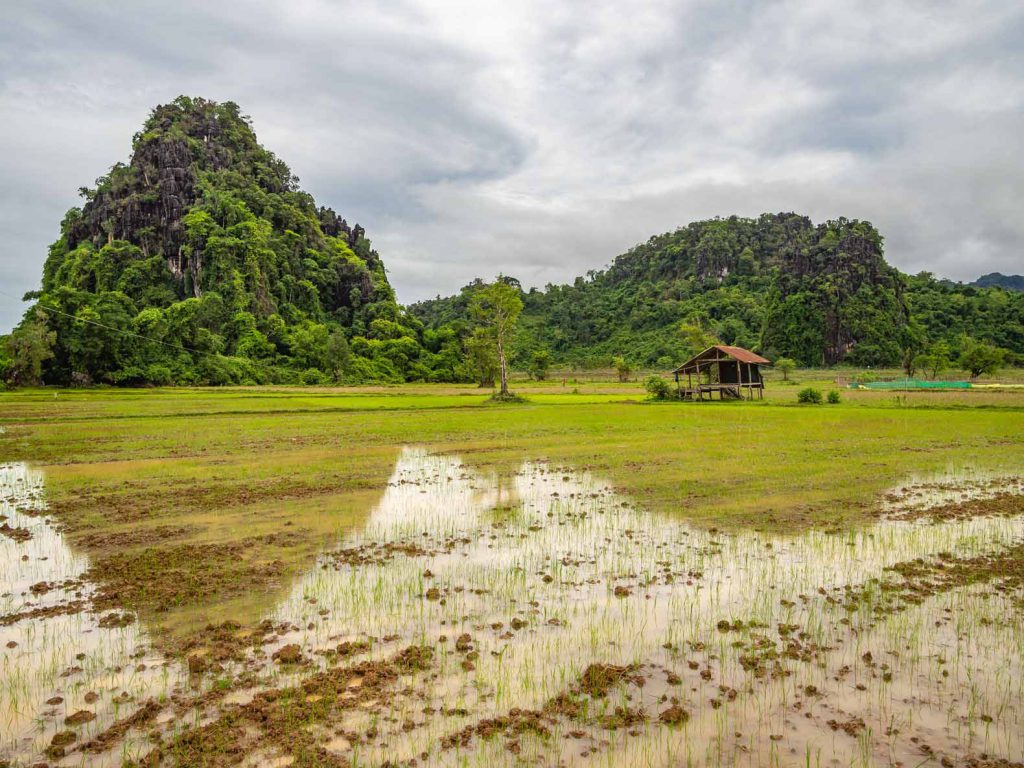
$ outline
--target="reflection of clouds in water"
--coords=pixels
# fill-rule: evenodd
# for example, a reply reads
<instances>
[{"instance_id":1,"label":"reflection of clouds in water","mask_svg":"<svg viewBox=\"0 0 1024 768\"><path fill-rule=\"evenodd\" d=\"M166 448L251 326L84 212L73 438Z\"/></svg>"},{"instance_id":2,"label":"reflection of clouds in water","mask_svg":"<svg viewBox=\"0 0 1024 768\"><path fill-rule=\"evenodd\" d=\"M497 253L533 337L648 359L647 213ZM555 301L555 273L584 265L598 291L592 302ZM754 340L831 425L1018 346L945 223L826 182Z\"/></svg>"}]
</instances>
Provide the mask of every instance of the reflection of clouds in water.
<instances>
[{"instance_id":1,"label":"reflection of clouds in water","mask_svg":"<svg viewBox=\"0 0 1024 768\"><path fill-rule=\"evenodd\" d=\"M1024 476L990 471L970 466L957 466L941 472L912 475L885 494L884 508L889 512L905 510L923 510L945 504L965 502L970 500L990 498L1002 494L1024 495Z\"/></svg>"},{"instance_id":2,"label":"reflection of clouds in water","mask_svg":"<svg viewBox=\"0 0 1024 768\"><path fill-rule=\"evenodd\" d=\"M129 715L145 698L166 692L177 681L173 667L164 668L162 661L138 654L149 646L147 638L138 623L122 628L99 628L98 615L85 612L25 619L0 627L0 759L30 759L40 754L67 715L84 708L98 717L79 731L82 738L100 731L116 719ZM45 516L44 474L21 464L0 465L0 512L9 526L30 531L32 538L22 543L0 536L0 615L7 616L37 609L54 608L76 599L88 600L91 589L77 581L88 567L88 558L72 551ZM45 591L32 585L59 584L70 581L77 582L66 590L58 587ZM55 695L65 699L60 705L48 706L44 702ZM92 691L100 696L93 704L84 699ZM132 700L115 703L114 699L126 692ZM98 758L89 764L102 764Z\"/></svg>"},{"instance_id":3,"label":"reflection of clouds in water","mask_svg":"<svg viewBox=\"0 0 1024 768\"><path fill-rule=\"evenodd\" d=\"M471 526L475 521L470 516L475 516L495 503L497 496L494 487L495 477L480 478L457 459L428 453L424 450L406 447L400 453L385 491L372 511L362 539L389 541L405 535L416 535L426 531L435 536L443 536L452 531Z\"/></svg>"},{"instance_id":4,"label":"reflection of clouds in water","mask_svg":"<svg viewBox=\"0 0 1024 768\"><path fill-rule=\"evenodd\" d=\"M416 755L457 726L515 706L534 707L561 691L591 662L670 661L662 644L705 643L716 649L718 670L714 681L692 680L694 701L706 701L725 677L743 680L736 651L715 632L720 619L757 618L770 628L780 621L818 625L824 644L841 647L845 635L822 625L823 606L813 601L782 610L779 600L880 577L886 565L943 552L970 556L1021 539L1024 518L974 519L933 524L886 522L833 536L816 530L793 536L715 533L642 511L593 475L527 461L511 476L475 472L458 458L407 447L398 457L391 477L363 532L341 545L414 544L431 554L424 556L397 555L353 567L325 558L299 580L271 614L298 627L277 643L300 642L307 651L333 647L342 638L399 636L396 643L376 647L374 654L389 655L402 643L427 643L439 650L439 673L427 699L388 701L388 715L421 719L423 706L468 706L472 717L429 720L410 734L392 733L387 756ZM177 664L136 673L133 652L146 644L141 628L100 629L93 614L84 613L0 627L0 641L17 640L14 651L4 651L0 703L0 754L38 752L52 733L55 717L37 729L32 722L46 698L59 692L67 699L58 717L84 707L101 715L85 732L97 732L115 716L129 715L136 703L114 712L110 698L126 689L140 701L177 684ZM25 513L44 510L42 476L19 464L0 468L0 496L10 525L30 529L34 538L22 544L0 538L0 579L8 593L1 599L5 615L66 596L57 591L36 598L25 592L34 583L78 578L88 559L72 552L45 519ZM651 754L683 757L725 728L758 734L764 713L784 705L788 683L778 682L755 702L711 715L698 706L684 735L660 734ZM993 641L995 629L972 627L974 654L956 658L972 697L997 710L985 668L1018 670L1020 662L999 657L1015 644ZM1011 712L979 738L997 753L1024 747L1024 715ZM467 672L437 637L471 633L480 652L475 671ZM861 709L873 721L906 714L899 703L871 688ZM272 664L264 672L264 685L284 685L307 673L283 674ZM925 685L913 694L951 708L947 692ZM888 642L903 643L902 627L883 624L874 632ZM899 620L929 624L931 607L914 608ZM833 654L856 666L860 654L843 647ZM92 689L102 694L97 705L85 705L83 696ZM528 622L524 629L507 633L512 616ZM59 675L73 664L84 668L69 679ZM424 599L430 587L438 589L442 600ZM812 682L825 691L832 683L823 676ZM840 758L848 756L841 743L831 747ZM625 598L614 595L615 585L628 589ZM513 758L500 753L492 756L500 764Z\"/></svg>"},{"instance_id":5,"label":"reflection of clouds in water","mask_svg":"<svg viewBox=\"0 0 1024 768\"><path fill-rule=\"evenodd\" d=\"M944 551L969 557L1021 539L1024 518L977 518L929 524L886 521L838 535L813 530L796 536L714 533L640 510L592 475L526 462L512 478L475 474L457 458L407 449L399 456L390 486L374 510L366 533L344 545L383 541L422 545L431 555L411 557L400 554L384 562L354 567L324 563L306 575L274 613L277 618L312 627L289 639L324 648L344 637L400 635L402 641L435 643L437 636L470 632L481 649L475 670L467 674L450 659L436 688L448 698L433 705L461 701L479 718L513 706L536 707L560 691L592 661L666 660L664 642L722 644L715 625L723 618L756 618L770 628L779 622L820 623L823 607L817 589L861 584L883 576L887 566ZM407 736L399 735L410 756L459 722L450 720ZM889 699L877 696L864 706L875 719L904 714ZM742 676L735 649L725 643L719 652L723 674ZM735 730L758 729L757 713L735 711ZM528 628L503 639L501 634L513 615L528 619ZM781 609L780 598L794 600L800 595L816 596L806 604ZM427 588L436 588L444 601L424 599ZM847 630L839 628L828 644L840 645ZM989 693L981 681L973 694L983 701ZM615 596L613 586L627 587L626 597ZM708 725L690 725L699 735ZM499 516L494 509L514 506ZM501 622L502 630L486 631Z\"/></svg>"}]
</instances>

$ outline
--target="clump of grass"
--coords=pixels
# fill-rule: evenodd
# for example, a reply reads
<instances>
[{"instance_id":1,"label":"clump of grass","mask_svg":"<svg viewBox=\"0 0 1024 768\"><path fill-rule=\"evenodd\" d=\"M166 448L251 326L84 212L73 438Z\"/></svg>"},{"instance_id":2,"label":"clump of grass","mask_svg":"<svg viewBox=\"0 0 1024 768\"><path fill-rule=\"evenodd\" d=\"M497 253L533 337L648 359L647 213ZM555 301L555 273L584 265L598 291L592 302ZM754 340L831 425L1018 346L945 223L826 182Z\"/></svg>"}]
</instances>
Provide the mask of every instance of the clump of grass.
<instances>
[{"instance_id":1,"label":"clump of grass","mask_svg":"<svg viewBox=\"0 0 1024 768\"><path fill-rule=\"evenodd\" d=\"M526 403L530 401L524 396L511 392L496 392L491 396L490 400L494 402L507 403Z\"/></svg>"}]
</instances>

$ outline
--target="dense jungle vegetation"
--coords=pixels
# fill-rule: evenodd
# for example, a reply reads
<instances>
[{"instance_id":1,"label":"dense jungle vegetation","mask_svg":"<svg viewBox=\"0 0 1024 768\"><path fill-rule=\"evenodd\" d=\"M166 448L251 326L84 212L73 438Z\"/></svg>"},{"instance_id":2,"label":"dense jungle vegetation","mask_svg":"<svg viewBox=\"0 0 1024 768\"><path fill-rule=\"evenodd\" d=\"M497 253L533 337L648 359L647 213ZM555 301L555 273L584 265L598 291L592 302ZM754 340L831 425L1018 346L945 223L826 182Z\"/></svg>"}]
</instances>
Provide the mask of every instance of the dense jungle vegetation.
<instances>
[{"instance_id":1,"label":"dense jungle vegetation","mask_svg":"<svg viewBox=\"0 0 1024 768\"><path fill-rule=\"evenodd\" d=\"M494 381L500 370L493 329L470 309L485 283L478 279L455 295L401 308L366 233L302 191L287 165L259 144L250 123L235 104L182 97L156 108L133 142L132 158L80 192L86 202L68 212L44 265L41 290L26 297L34 301L20 325L0 345L0 376L10 384L109 384L352 383L419 381ZM512 363L541 377L550 364L668 368L712 342L736 344L809 366L849 364L939 370L968 353L1011 364L1024 358L1024 292L939 281L927 273L907 277L885 261L882 237L869 222L841 219L815 225L805 216L783 213L701 221L652 238L574 283L524 291L512 277L498 277L520 295L523 306L510 356Z\"/></svg>"}]
</instances>

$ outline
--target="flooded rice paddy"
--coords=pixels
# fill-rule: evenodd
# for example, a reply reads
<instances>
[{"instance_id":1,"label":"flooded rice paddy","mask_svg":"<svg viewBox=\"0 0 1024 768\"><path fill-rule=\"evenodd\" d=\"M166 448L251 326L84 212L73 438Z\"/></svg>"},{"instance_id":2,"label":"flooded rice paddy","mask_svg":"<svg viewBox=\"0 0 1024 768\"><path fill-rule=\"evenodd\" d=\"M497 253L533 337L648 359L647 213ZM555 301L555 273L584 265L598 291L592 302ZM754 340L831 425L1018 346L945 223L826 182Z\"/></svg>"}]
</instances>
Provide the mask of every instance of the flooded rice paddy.
<instances>
[{"instance_id":1,"label":"flooded rice paddy","mask_svg":"<svg viewBox=\"0 0 1024 768\"><path fill-rule=\"evenodd\" d=\"M125 611L95 609L86 556L73 552L46 514L44 476L21 464L0 468L0 764L20 765L602 765L944 765L1009 766L1024 762L1024 487L1021 478L962 472L909 479L879 500L876 524L849 531L814 530L790 536L701 529L645 512L588 473L528 460L510 477L471 470L458 457L403 450L386 489L363 529L326 550L257 624L224 623L209 627L171 654L156 652L144 621Z\"/></svg>"}]
</instances>

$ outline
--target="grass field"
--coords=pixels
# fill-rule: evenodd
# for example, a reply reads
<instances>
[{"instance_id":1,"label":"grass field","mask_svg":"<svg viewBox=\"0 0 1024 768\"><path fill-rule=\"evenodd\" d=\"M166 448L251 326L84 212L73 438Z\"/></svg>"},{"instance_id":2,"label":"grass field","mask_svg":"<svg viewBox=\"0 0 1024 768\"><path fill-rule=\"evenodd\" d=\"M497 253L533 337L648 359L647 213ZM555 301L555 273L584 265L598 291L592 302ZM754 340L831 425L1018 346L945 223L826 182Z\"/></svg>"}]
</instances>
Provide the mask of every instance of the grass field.
<instances>
[{"instance_id":1,"label":"grass field","mask_svg":"<svg viewBox=\"0 0 1024 768\"><path fill-rule=\"evenodd\" d=\"M840 405L797 406L796 391L806 385L835 389L836 381L814 372L796 372L794 385L771 380L764 402L648 403L639 383L604 380L518 383L529 403L496 406L477 388L441 385L340 389L29 390L0 394L0 461L7 462L0 615L6 679L0 690L0 764L29 765L48 747L61 765L117 763L148 752L177 765L346 765L417 759L420 765L559 759L580 764L658 764L685 759L698 764L888 764L885 760L1024 760L1024 712L1013 702L1021 683L974 668L995 659L1011 674L1024 639L1020 618L1024 390L898 393L841 390ZM934 655L970 690L970 701L953 696ZM926 695L931 704L900 708L898 699ZM903 581L880 590L890 567ZM926 572L940 552L951 567ZM978 601L990 582L1006 587Z\"/></svg>"}]
</instances>

